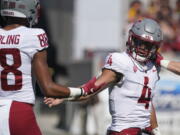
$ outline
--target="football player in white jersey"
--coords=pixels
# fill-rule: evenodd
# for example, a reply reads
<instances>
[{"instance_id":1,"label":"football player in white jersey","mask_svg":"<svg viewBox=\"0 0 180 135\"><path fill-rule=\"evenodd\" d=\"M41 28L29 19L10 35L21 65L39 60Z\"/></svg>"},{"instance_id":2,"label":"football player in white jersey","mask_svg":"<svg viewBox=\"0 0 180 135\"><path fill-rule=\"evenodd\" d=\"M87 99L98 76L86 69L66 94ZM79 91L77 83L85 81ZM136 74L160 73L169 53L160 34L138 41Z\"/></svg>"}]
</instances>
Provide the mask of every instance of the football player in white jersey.
<instances>
[{"instance_id":1,"label":"football player in white jersey","mask_svg":"<svg viewBox=\"0 0 180 135\"><path fill-rule=\"evenodd\" d=\"M2 24L2 28L0 28L0 135L42 135L36 122L35 116L33 110L33 106L35 99L33 86L32 81L32 74L33 72L38 82L41 87L44 94L49 97L69 97L73 98L77 96L81 96L90 93L90 89L74 88L66 87L57 84L52 81L48 68L47 61L47 57L46 50L48 47L48 40L45 32L41 29L35 28L30 27L38 22L38 10L40 6L38 0L0 0L0 14L3 18L4 23Z\"/></svg>"},{"instance_id":2,"label":"football player in white jersey","mask_svg":"<svg viewBox=\"0 0 180 135\"><path fill-rule=\"evenodd\" d=\"M102 90L107 87L109 88L109 103L110 113L112 117L112 122L108 130L107 135L161 135L157 123L155 110L152 101L155 94L155 86L159 78L159 73L161 66L166 68L171 71L175 73L180 74L180 63L167 60L163 60L162 56L158 53L158 49L160 48L163 38L161 30L159 24L155 21L151 19L145 18L134 23L129 32L129 37L127 43L127 50L124 52L119 53L119 52L112 53L107 56L101 75L96 78L94 78L82 86L85 89L91 89L92 93L96 94ZM59 99L47 98L44 102L50 106L53 106L63 102L65 99ZM101 89L96 87L102 85Z\"/></svg>"}]
</instances>

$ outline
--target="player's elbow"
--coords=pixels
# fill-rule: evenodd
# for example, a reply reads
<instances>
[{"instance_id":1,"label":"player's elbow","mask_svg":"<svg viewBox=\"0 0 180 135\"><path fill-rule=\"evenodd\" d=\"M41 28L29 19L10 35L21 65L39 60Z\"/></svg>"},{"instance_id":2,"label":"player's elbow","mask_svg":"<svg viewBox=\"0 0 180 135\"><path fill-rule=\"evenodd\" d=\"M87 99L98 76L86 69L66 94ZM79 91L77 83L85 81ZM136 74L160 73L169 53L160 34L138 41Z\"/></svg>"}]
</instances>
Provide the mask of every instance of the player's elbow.
<instances>
[{"instance_id":1,"label":"player's elbow","mask_svg":"<svg viewBox=\"0 0 180 135\"><path fill-rule=\"evenodd\" d=\"M48 97L52 97L52 95L51 91L47 90L43 90L43 92L44 96Z\"/></svg>"}]
</instances>

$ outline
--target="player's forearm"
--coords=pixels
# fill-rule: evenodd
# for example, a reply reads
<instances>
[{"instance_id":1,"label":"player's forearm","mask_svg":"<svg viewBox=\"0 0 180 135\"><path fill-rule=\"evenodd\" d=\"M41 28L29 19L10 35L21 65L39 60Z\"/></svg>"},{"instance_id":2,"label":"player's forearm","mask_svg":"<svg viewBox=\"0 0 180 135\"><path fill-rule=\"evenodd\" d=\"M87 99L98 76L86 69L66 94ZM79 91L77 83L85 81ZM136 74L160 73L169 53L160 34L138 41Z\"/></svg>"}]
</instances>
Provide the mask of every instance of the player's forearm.
<instances>
[{"instance_id":1,"label":"player's forearm","mask_svg":"<svg viewBox=\"0 0 180 135\"><path fill-rule=\"evenodd\" d=\"M41 85L41 87L45 96L49 97L53 97L64 98L69 97L70 93L70 91L68 87L64 87L60 85L58 85L52 82L48 83L47 83L43 85Z\"/></svg>"},{"instance_id":2,"label":"player's forearm","mask_svg":"<svg viewBox=\"0 0 180 135\"><path fill-rule=\"evenodd\" d=\"M64 98L78 97L84 94L82 89L80 88L67 87L59 84L57 84L52 81L49 81L45 83L39 83L42 85L40 85L42 89L45 96L48 97Z\"/></svg>"},{"instance_id":3,"label":"player's forearm","mask_svg":"<svg viewBox=\"0 0 180 135\"><path fill-rule=\"evenodd\" d=\"M155 108L154 107L152 103L152 108L150 120L151 125L152 129L152 131L153 135L161 135L158 125L156 114Z\"/></svg>"},{"instance_id":4,"label":"player's forearm","mask_svg":"<svg viewBox=\"0 0 180 135\"><path fill-rule=\"evenodd\" d=\"M160 66L176 74L180 75L180 62L171 61L163 58L163 56L159 53L158 52L155 60L155 63Z\"/></svg>"},{"instance_id":5,"label":"player's forearm","mask_svg":"<svg viewBox=\"0 0 180 135\"><path fill-rule=\"evenodd\" d=\"M180 75L180 62L178 62L170 61L167 67L168 70L176 74Z\"/></svg>"},{"instance_id":6,"label":"player's forearm","mask_svg":"<svg viewBox=\"0 0 180 135\"><path fill-rule=\"evenodd\" d=\"M158 127L157 119L155 109L152 103L152 108L150 120L151 124L151 126L153 129Z\"/></svg>"},{"instance_id":7,"label":"player's forearm","mask_svg":"<svg viewBox=\"0 0 180 135\"><path fill-rule=\"evenodd\" d=\"M104 83L99 85L95 85L96 79L96 77L95 77L89 81L80 88L71 87L67 87L60 85L59 85L55 83L49 78L50 79L46 78L47 79L41 79L41 81L39 81L39 83L41 87L44 92L44 95L47 97L65 98L71 98L69 99L73 98L73 99L78 97L83 96L89 95L94 93L101 89L104 85Z\"/></svg>"}]
</instances>

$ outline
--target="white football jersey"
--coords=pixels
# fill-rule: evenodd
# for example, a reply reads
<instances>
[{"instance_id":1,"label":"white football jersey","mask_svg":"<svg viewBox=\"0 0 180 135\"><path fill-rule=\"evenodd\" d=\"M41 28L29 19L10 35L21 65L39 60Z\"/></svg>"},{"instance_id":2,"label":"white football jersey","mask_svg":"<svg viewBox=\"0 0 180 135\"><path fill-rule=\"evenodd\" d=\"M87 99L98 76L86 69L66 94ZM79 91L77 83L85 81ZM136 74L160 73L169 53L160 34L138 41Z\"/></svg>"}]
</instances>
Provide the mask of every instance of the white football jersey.
<instances>
[{"instance_id":1,"label":"white football jersey","mask_svg":"<svg viewBox=\"0 0 180 135\"><path fill-rule=\"evenodd\" d=\"M33 57L37 52L42 50L48 47L48 40L44 30L40 29L33 28L29 28L22 26L19 27L15 29L6 31L7 30L0 29L0 83L0 99L9 99L17 101L29 103L33 104L35 100L34 91L33 89L32 78L31 64Z\"/></svg>"},{"instance_id":2,"label":"white football jersey","mask_svg":"<svg viewBox=\"0 0 180 135\"><path fill-rule=\"evenodd\" d=\"M118 73L124 74L123 75L123 79L117 84L111 88L109 88L109 103L110 113L112 117L112 122L110 128L109 126L109 130L116 131L120 131L127 128L134 127L144 128L150 126L150 115L152 104L151 106L151 101L154 94L155 86L159 78L158 72L156 67L150 62L146 64L148 65L143 66L138 64L138 62L137 62L125 52L121 52L123 53L112 53L107 56L106 61L104 67L105 69L109 69Z\"/></svg>"}]
</instances>

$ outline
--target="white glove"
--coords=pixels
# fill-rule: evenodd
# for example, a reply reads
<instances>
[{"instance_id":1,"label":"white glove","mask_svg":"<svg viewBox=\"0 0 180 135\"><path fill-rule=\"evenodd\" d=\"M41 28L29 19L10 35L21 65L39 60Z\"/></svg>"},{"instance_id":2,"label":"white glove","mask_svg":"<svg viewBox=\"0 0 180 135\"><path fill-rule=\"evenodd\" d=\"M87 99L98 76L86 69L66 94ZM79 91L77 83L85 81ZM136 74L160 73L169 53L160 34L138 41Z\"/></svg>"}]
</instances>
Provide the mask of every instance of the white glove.
<instances>
[{"instance_id":1,"label":"white glove","mask_svg":"<svg viewBox=\"0 0 180 135\"><path fill-rule=\"evenodd\" d=\"M153 129L152 132L154 135L161 135L160 131L158 127L157 127Z\"/></svg>"}]
</instances>

